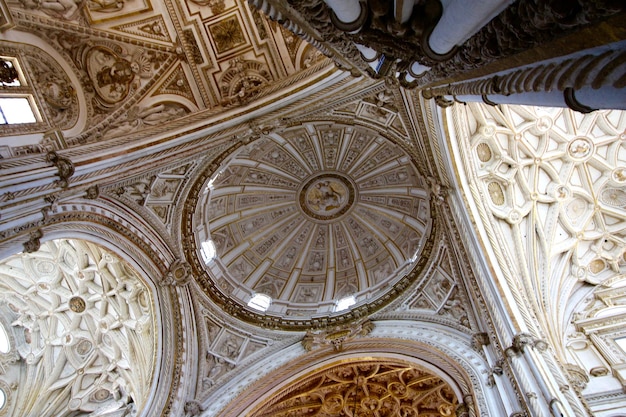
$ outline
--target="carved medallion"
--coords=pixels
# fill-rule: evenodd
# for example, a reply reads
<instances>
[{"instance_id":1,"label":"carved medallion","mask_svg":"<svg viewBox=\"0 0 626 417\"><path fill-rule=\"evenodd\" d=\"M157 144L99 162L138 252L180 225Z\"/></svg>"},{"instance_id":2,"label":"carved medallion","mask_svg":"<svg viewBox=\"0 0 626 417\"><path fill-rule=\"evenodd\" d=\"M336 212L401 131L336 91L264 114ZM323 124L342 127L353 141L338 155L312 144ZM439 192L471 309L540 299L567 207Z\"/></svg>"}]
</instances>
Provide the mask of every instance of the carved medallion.
<instances>
[{"instance_id":1,"label":"carved medallion","mask_svg":"<svg viewBox=\"0 0 626 417\"><path fill-rule=\"evenodd\" d=\"M300 193L299 199L302 210L309 216L317 220L335 220L344 214L351 208L355 198L355 193L354 188L348 178L335 174L324 174L315 177L306 182Z\"/></svg>"},{"instance_id":2,"label":"carved medallion","mask_svg":"<svg viewBox=\"0 0 626 417\"><path fill-rule=\"evenodd\" d=\"M76 313L81 313L85 311L86 307L86 303L84 299L83 298L78 296L71 297L68 303L70 310Z\"/></svg>"}]
</instances>

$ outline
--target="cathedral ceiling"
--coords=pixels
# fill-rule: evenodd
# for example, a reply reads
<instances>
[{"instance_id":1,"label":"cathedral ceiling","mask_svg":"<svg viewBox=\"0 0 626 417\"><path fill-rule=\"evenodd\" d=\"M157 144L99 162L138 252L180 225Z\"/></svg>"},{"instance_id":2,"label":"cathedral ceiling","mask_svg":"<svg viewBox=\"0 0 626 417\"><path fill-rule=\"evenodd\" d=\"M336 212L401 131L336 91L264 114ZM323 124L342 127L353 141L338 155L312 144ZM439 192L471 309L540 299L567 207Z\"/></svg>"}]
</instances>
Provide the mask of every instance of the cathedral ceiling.
<instances>
[{"instance_id":1,"label":"cathedral ceiling","mask_svg":"<svg viewBox=\"0 0 626 417\"><path fill-rule=\"evenodd\" d=\"M267 403L259 407L249 415L256 417L316 416L325 417L343 416L384 417L403 416L407 417L428 416L456 416L459 401L449 384L440 377L425 369L399 361L389 360L358 360L327 367L305 377L272 395Z\"/></svg>"},{"instance_id":2,"label":"cathedral ceiling","mask_svg":"<svg viewBox=\"0 0 626 417\"><path fill-rule=\"evenodd\" d=\"M516 297L527 301L535 319L530 318L523 304L517 319L535 335L546 336L563 362L573 361L565 348L585 337L578 331L588 324L581 324L576 331L572 323L586 323L595 320L607 328L613 326L615 339L624 322L623 310L619 308L598 313L604 308L621 305L618 294L622 294L626 269L626 196L624 184L626 180L626 117L623 111L609 110L583 114L566 109L522 106L493 106L471 103L466 106L456 106L452 113L459 145L457 164L466 192L479 209L475 213L493 251L494 263L501 268L501 276ZM606 342L618 357L623 356L612 339ZM591 361L580 365L590 369L594 367ZM604 374L593 371L592 376L606 376L606 367Z\"/></svg>"},{"instance_id":3,"label":"cathedral ceiling","mask_svg":"<svg viewBox=\"0 0 626 417\"><path fill-rule=\"evenodd\" d=\"M142 409L147 402L156 366L157 336L155 309L151 293L133 268L99 246L79 240L53 240L45 243L38 252L17 254L0 263L0 321L7 335L10 349L0 353L1 394L5 394L7 405L0 407L0 415L26 416L117 415L126 415Z\"/></svg>"},{"instance_id":4,"label":"cathedral ceiling","mask_svg":"<svg viewBox=\"0 0 626 417\"><path fill-rule=\"evenodd\" d=\"M7 128L16 132L39 131L53 127L62 129L63 138L48 143L4 149L5 157L41 151L41 147L61 148L133 135L148 130L153 134L189 126L201 119L205 126L228 111L231 117L249 104L269 95L276 96L296 84L302 87L312 75L328 66L328 61L315 49L250 7L243 0L133 1L8 1L7 3L15 26L12 32L20 31L25 34L2 36L2 54L7 58L16 58L25 75L22 90L32 93L41 113L41 120L37 123Z\"/></svg>"}]
</instances>

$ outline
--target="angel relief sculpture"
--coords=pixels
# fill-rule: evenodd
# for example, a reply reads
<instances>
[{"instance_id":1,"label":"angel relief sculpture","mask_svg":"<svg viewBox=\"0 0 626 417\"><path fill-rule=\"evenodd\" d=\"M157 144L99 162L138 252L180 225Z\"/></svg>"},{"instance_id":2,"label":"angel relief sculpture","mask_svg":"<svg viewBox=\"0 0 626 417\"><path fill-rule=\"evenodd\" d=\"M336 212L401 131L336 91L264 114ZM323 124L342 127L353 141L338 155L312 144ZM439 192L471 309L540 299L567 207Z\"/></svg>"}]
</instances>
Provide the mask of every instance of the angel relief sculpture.
<instances>
[{"instance_id":1,"label":"angel relief sculpture","mask_svg":"<svg viewBox=\"0 0 626 417\"><path fill-rule=\"evenodd\" d=\"M103 13L109 13L116 12L124 8L125 3L124 0L87 0L87 6L90 11L95 11Z\"/></svg>"},{"instance_id":2,"label":"angel relief sculpture","mask_svg":"<svg viewBox=\"0 0 626 417\"><path fill-rule=\"evenodd\" d=\"M40 10L46 14L66 20L73 20L77 18L79 14L79 11L83 4L83 0L48 0L44 1L38 0L20 0L20 1L25 9Z\"/></svg>"}]
</instances>

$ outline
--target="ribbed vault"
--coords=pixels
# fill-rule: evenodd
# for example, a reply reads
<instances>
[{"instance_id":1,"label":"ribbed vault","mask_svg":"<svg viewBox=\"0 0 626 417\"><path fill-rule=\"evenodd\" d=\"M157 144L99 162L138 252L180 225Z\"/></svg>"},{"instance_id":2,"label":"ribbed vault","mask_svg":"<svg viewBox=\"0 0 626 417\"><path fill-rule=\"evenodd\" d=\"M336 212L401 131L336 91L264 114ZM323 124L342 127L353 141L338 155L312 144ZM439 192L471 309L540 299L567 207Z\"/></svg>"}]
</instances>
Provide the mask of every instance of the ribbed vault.
<instances>
[{"instance_id":1,"label":"ribbed vault","mask_svg":"<svg viewBox=\"0 0 626 417\"><path fill-rule=\"evenodd\" d=\"M11 390L4 390L9 402L3 411L12 416L134 415L144 407L148 398L156 361L155 311L150 291L131 267L109 252L94 244L75 239L47 241L37 252L16 254L0 263L0 318L7 332L11 346L9 351L1 354L3 380L11 383Z\"/></svg>"}]
</instances>

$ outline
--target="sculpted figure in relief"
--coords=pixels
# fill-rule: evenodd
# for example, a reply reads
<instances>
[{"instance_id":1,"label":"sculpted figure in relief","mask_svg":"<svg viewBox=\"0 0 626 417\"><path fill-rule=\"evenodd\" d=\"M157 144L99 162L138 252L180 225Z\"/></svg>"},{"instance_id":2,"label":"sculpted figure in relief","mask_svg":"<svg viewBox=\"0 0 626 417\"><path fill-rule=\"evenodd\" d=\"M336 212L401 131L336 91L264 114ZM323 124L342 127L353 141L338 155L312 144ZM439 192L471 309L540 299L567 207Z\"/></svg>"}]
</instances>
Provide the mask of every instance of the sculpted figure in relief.
<instances>
[{"instance_id":1,"label":"sculpted figure in relief","mask_svg":"<svg viewBox=\"0 0 626 417\"><path fill-rule=\"evenodd\" d=\"M112 137L121 136L138 130L145 126L148 127L158 125L164 122L175 119L184 115L186 111L183 107L166 104L160 104L150 107L135 107L128 112L128 119L110 129L105 135L105 137Z\"/></svg>"},{"instance_id":2,"label":"sculpted figure in relief","mask_svg":"<svg viewBox=\"0 0 626 417\"><path fill-rule=\"evenodd\" d=\"M61 18L65 20L71 20L77 17L77 12L82 4L82 0L49 0L45 1L35 0L20 0L20 1L26 9L35 9L43 11L47 14Z\"/></svg>"},{"instance_id":3,"label":"sculpted figure in relief","mask_svg":"<svg viewBox=\"0 0 626 417\"><path fill-rule=\"evenodd\" d=\"M115 12L120 10L125 6L124 0L88 0L88 6L89 10L105 13Z\"/></svg>"}]
</instances>

